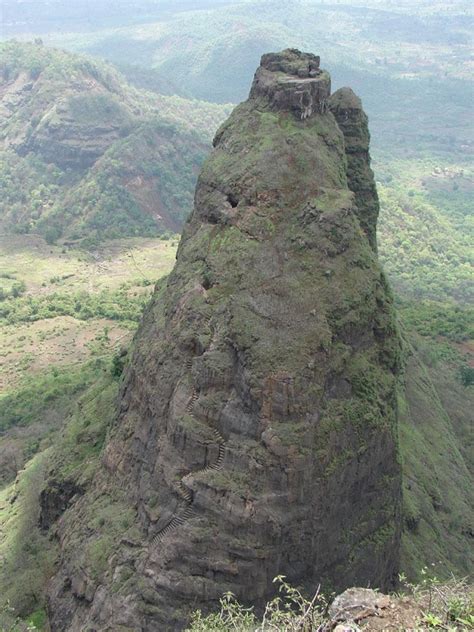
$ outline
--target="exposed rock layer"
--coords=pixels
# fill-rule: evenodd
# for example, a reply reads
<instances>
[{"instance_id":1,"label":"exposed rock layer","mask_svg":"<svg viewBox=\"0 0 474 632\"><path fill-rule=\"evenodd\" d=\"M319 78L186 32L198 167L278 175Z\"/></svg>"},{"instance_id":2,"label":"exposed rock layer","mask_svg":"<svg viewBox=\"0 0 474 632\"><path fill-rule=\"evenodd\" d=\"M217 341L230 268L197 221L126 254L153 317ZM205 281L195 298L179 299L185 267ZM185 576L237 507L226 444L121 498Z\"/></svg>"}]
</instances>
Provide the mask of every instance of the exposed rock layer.
<instances>
[{"instance_id":1,"label":"exposed rock layer","mask_svg":"<svg viewBox=\"0 0 474 632\"><path fill-rule=\"evenodd\" d=\"M344 137L347 160L347 176L349 188L354 192L358 218L361 226L366 233L373 249L377 249L376 228L379 210L378 196L372 172L370 168L368 121L360 100L349 87L338 90L332 97L330 104L331 110Z\"/></svg>"},{"instance_id":2,"label":"exposed rock layer","mask_svg":"<svg viewBox=\"0 0 474 632\"><path fill-rule=\"evenodd\" d=\"M158 289L137 336L135 351L123 385L118 418L104 454L104 477L59 523L64 558L50 590L52 630L180 630L191 609L213 607L224 591L231 591L244 601L258 605L273 592L272 579L280 573L311 588L322 582L339 588L360 583L388 587L398 571L400 474L397 453L396 380L399 344L394 325L390 294L373 247L377 202L367 150L368 138L365 115L350 91L342 90L329 98L329 75L320 71L316 57L288 50L278 55L264 56L248 101L239 106L216 135L214 151L203 169L197 187L194 212L185 229L174 270L164 287ZM106 572L95 573L86 550L95 537L84 523L88 504L104 484L122 488L136 512L141 538L113 548ZM85 554L77 561L77 541L83 542Z\"/></svg>"}]
</instances>

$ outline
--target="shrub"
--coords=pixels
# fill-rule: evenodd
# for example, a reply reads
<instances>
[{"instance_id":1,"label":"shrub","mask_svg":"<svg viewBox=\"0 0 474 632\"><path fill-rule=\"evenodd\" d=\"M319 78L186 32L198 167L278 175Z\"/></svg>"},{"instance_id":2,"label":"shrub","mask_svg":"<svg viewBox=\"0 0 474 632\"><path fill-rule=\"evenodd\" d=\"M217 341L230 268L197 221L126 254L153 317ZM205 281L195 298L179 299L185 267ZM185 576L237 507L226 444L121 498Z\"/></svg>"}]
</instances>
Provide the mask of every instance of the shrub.
<instances>
[{"instance_id":1,"label":"shrub","mask_svg":"<svg viewBox=\"0 0 474 632\"><path fill-rule=\"evenodd\" d=\"M266 631L307 632L318 629L324 620L324 615L327 609L327 601L318 590L311 601L305 598L300 591L287 583L284 576L277 576L273 582L279 584L279 595L267 603L262 619L258 621L251 608L246 608L240 604L232 593L226 593L220 601L220 612L204 617L199 610L193 614L191 626L186 632L229 632L237 630L241 632L262 632Z\"/></svg>"},{"instance_id":2,"label":"shrub","mask_svg":"<svg viewBox=\"0 0 474 632\"><path fill-rule=\"evenodd\" d=\"M447 581L441 581L426 567L421 570L421 581L418 585L410 583L402 573L399 578L402 585L421 607L423 614L423 629L439 629L456 632L458 630L472 630L474 626L474 594L472 588L465 579L458 579L453 576Z\"/></svg>"},{"instance_id":3,"label":"shrub","mask_svg":"<svg viewBox=\"0 0 474 632\"><path fill-rule=\"evenodd\" d=\"M51 245L55 243L61 236L62 232L60 228L57 226L50 226L45 230L44 235L45 240L47 244Z\"/></svg>"},{"instance_id":4,"label":"shrub","mask_svg":"<svg viewBox=\"0 0 474 632\"><path fill-rule=\"evenodd\" d=\"M19 297L20 296L24 293L26 289L26 284L22 281L15 281L12 286L11 291L11 296L15 298Z\"/></svg>"}]
</instances>

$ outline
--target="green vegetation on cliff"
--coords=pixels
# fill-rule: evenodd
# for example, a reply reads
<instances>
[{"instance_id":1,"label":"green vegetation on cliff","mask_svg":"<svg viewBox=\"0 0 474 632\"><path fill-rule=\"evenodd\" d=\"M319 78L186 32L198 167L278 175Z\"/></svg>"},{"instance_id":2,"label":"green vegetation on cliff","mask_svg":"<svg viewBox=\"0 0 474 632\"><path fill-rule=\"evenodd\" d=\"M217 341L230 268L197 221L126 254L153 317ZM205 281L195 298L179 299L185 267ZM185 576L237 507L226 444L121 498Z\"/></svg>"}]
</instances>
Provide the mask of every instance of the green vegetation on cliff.
<instances>
[{"instance_id":1,"label":"green vegetation on cliff","mask_svg":"<svg viewBox=\"0 0 474 632\"><path fill-rule=\"evenodd\" d=\"M42 439L41 449L25 466L13 483L4 486L0 494L0 553L2 560L2 571L0 575L0 629L10 629L11 620L4 608L8 602L18 616L40 625L45 605L44 587L53 574L57 556L57 541L48 534L49 521L55 519L54 493L59 491L53 489L50 503L45 490L45 476L53 466L65 489L75 489L77 494L94 475L113 411L118 384L104 364L58 373L53 370L50 375L38 378L9 398L0 402L1 407L17 417L11 421L25 423L34 420L37 424L45 414L58 416L57 428L49 427L49 435ZM46 388L42 396L31 390L34 386ZM64 502L67 495L59 495L58 502ZM67 426L61 430L62 424L67 420Z\"/></svg>"},{"instance_id":2,"label":"green vegetation on cliff","mask_svg":"<svg viewBox=\"0 0 474 632\"><path fill-rule=\"evenodd\" d=\"M473 519L472 460L473 440L470 419L472 389L462 385L458 370L463 355L445 358L433 355L439 343L416 336L406 343L405 374L399 399L400 437L404 476L404 499L402 553L402 568L409 577L420 580L420 570L426 565L435 565L437 574L445 578L451 574L470 575L474 566L471 543Z\"/></svg>"}]
</instances>

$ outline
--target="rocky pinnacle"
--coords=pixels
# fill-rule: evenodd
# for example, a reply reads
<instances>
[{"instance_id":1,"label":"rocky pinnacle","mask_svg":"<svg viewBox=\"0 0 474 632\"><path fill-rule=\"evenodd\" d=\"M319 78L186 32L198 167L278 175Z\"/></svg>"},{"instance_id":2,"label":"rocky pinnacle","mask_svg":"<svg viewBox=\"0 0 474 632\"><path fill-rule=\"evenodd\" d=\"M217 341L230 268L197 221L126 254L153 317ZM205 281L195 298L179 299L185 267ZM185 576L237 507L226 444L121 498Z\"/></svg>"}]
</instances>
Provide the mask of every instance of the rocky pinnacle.
<instances>
[{"instance_id":1,"label":"rocky pinnacle","mask_svg":"<svg viewBox=\"0 0 474 632\"><path fill-rule=\"evenodd\" d=\"M388 588L398 572L401 492L397 437L396 385L399 368L399 341L395 326L391 294L375 253L375 237L378 203L369 161L367 121L359 100L347 88L330 95L330 78L315 56L290 50L263 56L248 100L237 107L215 136L214 149L199 175L194 210L185 228L174 269L165 283L158 286L141 324L121 390L118 415L110 432L103 458L103 472L92 489L76 502L60 525L61 561L50 589L51 630L179 630L185 626L192 609L214 610L223 592L230 591L246 604L258 607L274 593L273 577L281 574L311 592L320 584L334 590L357 584ZM97 539L83 517L89 504L100 494L103 481L135 512L135 541L125 539L110 550L106 570L95 571L88 551ZM81 581L74 579L79 562Z\"/></svg>"}]
</instances>

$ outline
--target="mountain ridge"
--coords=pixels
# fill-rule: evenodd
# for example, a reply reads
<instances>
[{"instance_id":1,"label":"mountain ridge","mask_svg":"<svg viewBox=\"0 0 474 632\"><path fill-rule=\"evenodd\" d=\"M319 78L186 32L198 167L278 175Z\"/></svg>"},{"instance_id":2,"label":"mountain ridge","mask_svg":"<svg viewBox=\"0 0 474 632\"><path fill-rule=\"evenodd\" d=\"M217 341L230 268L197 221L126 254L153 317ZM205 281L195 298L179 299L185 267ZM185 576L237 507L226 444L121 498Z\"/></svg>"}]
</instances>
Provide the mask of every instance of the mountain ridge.
<instances>
[{"instance_id":1,"label":"mountain ridge","mask_svg":"<svg viewBox=\"0 0 474 632\"><path fill-rule=\"evenodd\" d=\"M98 61L46 47L39 41L35 43L6 42L0 45L0 103L2 122L0 126L1 178L6 191L0 213L0 220L7 230L18 232L39 232L50 239L83 240L85 246L107 238L141 235L156 235L177 231L192 207L192 193L198 169L208 151L212 131L226 111L225 107L150 94L131 87L112 67ZM21 192L13 186L16 178L26 179L26 186Z\"/></svg>"}]
</instances>

